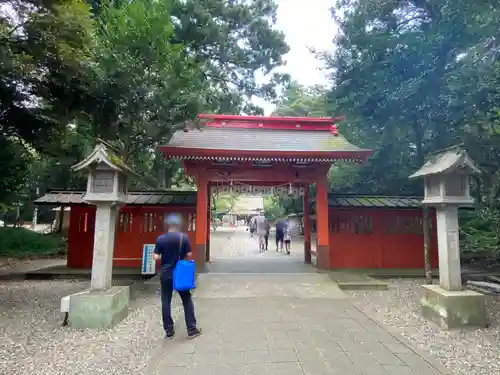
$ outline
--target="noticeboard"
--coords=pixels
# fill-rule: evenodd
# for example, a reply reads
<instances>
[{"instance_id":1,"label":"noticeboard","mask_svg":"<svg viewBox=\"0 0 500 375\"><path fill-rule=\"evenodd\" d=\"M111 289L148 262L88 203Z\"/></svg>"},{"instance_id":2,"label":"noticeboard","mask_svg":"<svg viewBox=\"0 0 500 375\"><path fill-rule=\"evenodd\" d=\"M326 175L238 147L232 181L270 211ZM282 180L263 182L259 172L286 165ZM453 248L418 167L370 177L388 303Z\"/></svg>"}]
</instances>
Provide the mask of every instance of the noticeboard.
<instances>
[{"instance_id":1,"label":"noticeboard","mask_svg":"<svg viewBox=\"0 0 500 375\"><path fill-rule=\"evenodd\" d=\"M152 275L156 274L156 263L154 259L153 258L153 254L155 246L154 244L144 244L143 247L142 263L141 270L141 274L144 275Z\"/></svg>"}]
</instances>

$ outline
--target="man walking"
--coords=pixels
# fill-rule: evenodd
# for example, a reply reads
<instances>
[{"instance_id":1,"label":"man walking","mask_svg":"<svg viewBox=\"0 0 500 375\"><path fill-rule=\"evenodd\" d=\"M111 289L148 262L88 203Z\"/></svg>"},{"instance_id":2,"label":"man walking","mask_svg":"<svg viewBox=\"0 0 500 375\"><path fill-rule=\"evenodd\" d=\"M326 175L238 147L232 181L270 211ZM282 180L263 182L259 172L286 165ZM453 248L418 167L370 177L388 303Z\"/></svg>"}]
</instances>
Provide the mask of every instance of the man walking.
<instances>
[{"instance_id":1,"label":"man walking","mask_svg":"<svg viewBox=\"0 0 500 375\"><path fill-rule=\"evenodd\" d=\"M155 260L161 260L161 271L160 275L161 285L161 296L163 325L167 338L173 338L175 333L174 330L174 324L171 314L171 304L173 292L173 272L178 261L190 258L192 254L191 248L187 234L182 233L182 224L183 222L181 214L169 214L164 221L166 232L157 238L153 256ZM202 331L197 326L191 292L189 291L178 291L182 301L183 305L186 325L189 339L199 336Z\"/></svg>"},{"instance_id":2,"label":"man walking","mask_svg":"<svg viewBox=\"0 0 500 375\"><path fill-rule=\"evenodd\" d=\"M268 220L266 219L265 223L266 229L266 233L264 238L265 242L265 249L267 252L268 248L268 243L270 232L270 230L271 226Z\"/></svg>"},{"instance_id":3,"label":"man walking","mask_svg":"<svg viewBox=\"0 0 500 375\"><path fill-rule=\"evenodd\" d=\"M261 252L265 251L265 237L267 232L266 221L265 217L261 214L259 214L255 219L255 224L257 232L258 239L259 245L259 251Z\"/></svg>"},{"instance_id":4,"label":"man walking","mask_svg":"<svg viewBox=\"0 0 500 375\"><path fill-rule=\"evenodd\" d=\"M276 251L278 252L279 248L281 251L283 250L284 238L285 221L281 219L279 219L276 223Z\"/></svg>"}]
</instances>

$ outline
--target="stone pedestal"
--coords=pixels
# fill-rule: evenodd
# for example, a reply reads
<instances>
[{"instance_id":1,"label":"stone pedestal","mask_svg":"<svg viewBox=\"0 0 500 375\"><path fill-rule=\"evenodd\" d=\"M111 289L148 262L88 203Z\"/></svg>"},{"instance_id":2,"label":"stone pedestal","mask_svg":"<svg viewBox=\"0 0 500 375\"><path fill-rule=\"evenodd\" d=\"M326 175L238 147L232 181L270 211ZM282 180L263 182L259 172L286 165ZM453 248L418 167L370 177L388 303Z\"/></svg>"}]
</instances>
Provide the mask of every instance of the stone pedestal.
<instances>
[{"instance_id":1,"label":"stone pedestal","mask_svg":"<svg viewBox=\"0 0 500 375\"><path fill-rule=\"evenodd\" d=\"M438 250L439 258L439 265L440 285L445 289L451 291L458 291L462 290L460 257L459 236L458 207L455 205L444 205L436 209L437 221Z\"/></svg>"},{"instance_id":2,"label":"stone pedestal","mask_svg":"<svg viewBox=\"0 0 500 375\"><path fill-rule=\"evenodd\" d=\"M112 277L113 257L115 233L116 219L118 206L106 202L96 204L96 215L94 241L93 258L91 280L91 290L108 290L112 285Z\"/></svg>"},{"instance_id":3,"label":"stone pedestal","mask_svg":"<svg viewBox=\"0 0 500 375\"><path fill-rule=\"evenodd\" d=\"M421 304L423 317L436 323L443 329L451 329L465 327L487 327L486 298L483 294L468 290L452 291L447 290L437 285L424 285L422 288Z\"/></svg>"},{"instance_id":4,"label":"stone pedestal","mask_svg":"<svg viewBox=\"0 0 500 375\"><path fill-rule=\"evenodd\" d=\"M102 291L89 290L81 293L75 294L70 296L69 321L69 325L75 328L105 329L111 327L122 320L127 316L130 299L130 291L128 286L116 286Z\"/></svg>"}]
</instances>

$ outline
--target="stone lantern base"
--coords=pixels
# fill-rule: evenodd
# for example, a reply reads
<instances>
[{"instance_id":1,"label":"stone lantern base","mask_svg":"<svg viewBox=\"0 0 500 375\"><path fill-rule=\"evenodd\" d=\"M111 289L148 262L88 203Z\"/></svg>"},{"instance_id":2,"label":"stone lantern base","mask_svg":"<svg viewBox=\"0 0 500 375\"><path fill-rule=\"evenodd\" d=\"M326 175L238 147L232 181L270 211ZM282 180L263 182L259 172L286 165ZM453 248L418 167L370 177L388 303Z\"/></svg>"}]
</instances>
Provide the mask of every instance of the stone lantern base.
<instances>
[{"instance_id":1,"label":"stone lantern base","mask_svg":"<svg viewBox=\"0 0 500 375\"><path fill-rule=\"evenodd\" d=\"M90 290L75 294L71 296L69 306L69 325L75 328L82 328L103 329L111 327L125 318L128 314L128 310L130 299L130 291L128 286L114 286L107 290L101 291L96 291Z\"/></svg>"},{"instance_id":2,"label":"stone lantern base","mask_svg":"<svg viewBox=\"0 0 500 375\"><path fill-rule=\"evenodd\" d=\"M468 290L458 291L449 291L442 288L438 285L423 285L421 299L422 313L424 317L436 323L443 329L451 329L465 327L487 327L486 296L477 292Z\"/></svg>"}]
</instances>

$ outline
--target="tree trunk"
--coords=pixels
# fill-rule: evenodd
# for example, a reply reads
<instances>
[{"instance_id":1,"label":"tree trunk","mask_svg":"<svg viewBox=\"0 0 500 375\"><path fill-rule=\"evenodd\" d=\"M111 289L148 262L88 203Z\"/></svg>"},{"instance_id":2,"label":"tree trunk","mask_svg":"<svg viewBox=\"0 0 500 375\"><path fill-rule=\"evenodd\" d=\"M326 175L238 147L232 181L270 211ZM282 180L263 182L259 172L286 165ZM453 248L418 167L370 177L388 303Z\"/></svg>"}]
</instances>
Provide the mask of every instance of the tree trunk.
<instances>
[{"instance_id":1,"label":"tree trunk","mask_svg":"<svg viewBox=\"0 0 500 375\"><path fill-rule=\"evenodd\" d=\"M63 228L64 215L65 207L63 204L61 207L60 205L60 211L58 212L59 218L58 226L57 231L57 233L61 233Z\"/></svg>"},{"instance_id":2,"label":"tree trunk","mask_svg":"<svg viewBox=\"0 0 500 375\"><path fill-rule=\"evenodd\" d=\"M424 248L424 264L425 276L426 284L433 284L432 275L431 263L430 254L430 229L428 212L428 208L425 204L423 207L423 226Z\"/></svg>"}]
</instances>

